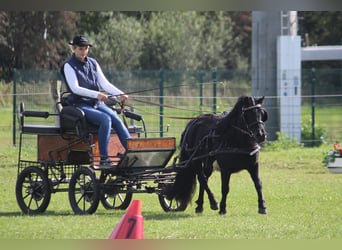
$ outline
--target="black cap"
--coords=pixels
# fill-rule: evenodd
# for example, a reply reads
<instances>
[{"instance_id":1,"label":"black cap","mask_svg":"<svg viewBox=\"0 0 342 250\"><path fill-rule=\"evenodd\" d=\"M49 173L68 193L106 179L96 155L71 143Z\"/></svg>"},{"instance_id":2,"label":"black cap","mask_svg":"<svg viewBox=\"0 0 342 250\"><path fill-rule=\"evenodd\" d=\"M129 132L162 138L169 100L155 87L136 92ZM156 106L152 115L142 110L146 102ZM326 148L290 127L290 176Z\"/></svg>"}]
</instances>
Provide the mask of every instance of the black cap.
<instances>
[{"instance_id":1,"label":"black cap","mask_svg":"<svg viewBox=\"0 0 342 250\"><path fill-rule=\"evenodd\" d=\"M89 41L88 38L83 35L77 35L72 39L74 40L69 42L70 45L83 46L90 46L90 47L92 46Z\"/></svg>"}]
</instances>

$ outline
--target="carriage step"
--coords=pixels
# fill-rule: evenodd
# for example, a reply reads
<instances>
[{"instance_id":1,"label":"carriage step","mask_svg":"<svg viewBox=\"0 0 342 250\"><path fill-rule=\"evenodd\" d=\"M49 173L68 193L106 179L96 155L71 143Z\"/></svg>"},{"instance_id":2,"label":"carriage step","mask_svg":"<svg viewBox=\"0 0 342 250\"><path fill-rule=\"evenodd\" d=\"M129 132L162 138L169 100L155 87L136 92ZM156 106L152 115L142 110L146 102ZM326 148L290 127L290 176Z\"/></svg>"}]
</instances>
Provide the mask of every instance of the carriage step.
<instances>
[{"instance_id":1,"label":"carriage step","mask_svg":"<svg viewBox=\"0 0 342 250\"><path fill-rule=\"evenodd\" d=\"M95 170L103 170L112 169L118 166L118 162L116 161L107 161L99 165L92 164L94 165L90 166Z\"/></svg>"}]
</instances>

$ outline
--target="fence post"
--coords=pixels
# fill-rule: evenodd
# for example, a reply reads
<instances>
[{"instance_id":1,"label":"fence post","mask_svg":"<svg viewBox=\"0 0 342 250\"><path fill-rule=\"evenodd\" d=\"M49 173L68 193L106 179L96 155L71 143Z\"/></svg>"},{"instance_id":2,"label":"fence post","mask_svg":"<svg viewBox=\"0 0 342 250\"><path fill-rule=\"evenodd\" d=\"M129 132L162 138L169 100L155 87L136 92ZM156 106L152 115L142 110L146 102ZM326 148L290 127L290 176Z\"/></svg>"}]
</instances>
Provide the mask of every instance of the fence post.
<instances>
[{"instance_id":1,"label":"fence post","mask_svg":"<svg viewBox=\"0 0 342 250\"><path fill-rule=\"evenodd\" d=\"M311 134L312 146L315 146L315 84L316 80L315 73L315 68L312 68L311 73L312 73L311 84L311 119Z\"/></svg>"},{"instance_id":2,"label":"fence post","mask_svg":"<svg viewBox=\"0 0 342 250\"><path fill-rule=\"evenodd\" d=\"M16 146L16 105L17 107L16 102L16 70L14 67L13 72L13 94L12 107L13 105L12 114L12 140L13 146Z\"/></svg>"},{"instance_id":3,"label":"fence post","mask_svg":"<svg viewBox=\"0 0 342 250\"><path fill-rule=\"evenodd\" d=\"M216 68L215 68L212 73L213 89L213 113L216 113L217 106L216 108L217 101L216 99L217 93L217 72Z\"/></svg>"},{"instance_id":4,"label":"fence post","mask_svg":"<svg viewBox=\"0 0 342 250\"><path fill-rule=\"evenodd\" d=\"M164 83L164 72L161 68L159 76L160 80L159 86L160 94L159 93L160 97L159 99L160 105L160 112L159 110L160 116L159 120L160 124L160 137L163 137L163 120L164 110L163 106L164 102L164 87L163 89Z\"/></svg>"},{"instance_id":5,"label":"fence post","mask_svg":"<svg viewBox=\"0 0 342 250\"><path fill-rule=\"evenodd\" d=\"M200 98L200 109L202 112L203 104L203 72L201 71L199 71L199 75L200 89L200 94L199 92Z\"/></svg>"}]
</instances>

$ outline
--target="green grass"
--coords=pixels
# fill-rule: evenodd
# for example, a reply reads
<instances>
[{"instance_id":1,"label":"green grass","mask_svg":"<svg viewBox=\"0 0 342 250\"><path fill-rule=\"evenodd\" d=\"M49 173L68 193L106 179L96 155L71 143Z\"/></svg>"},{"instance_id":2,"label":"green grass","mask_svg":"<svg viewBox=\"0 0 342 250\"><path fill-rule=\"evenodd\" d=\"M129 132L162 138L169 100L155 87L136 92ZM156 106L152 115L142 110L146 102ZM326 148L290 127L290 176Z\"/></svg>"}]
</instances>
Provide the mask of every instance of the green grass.
<instances>
[{"instance_id":1,"label":"green grass","mask_svg":"<svg viewBox=\"0 0 342 250\"><path fill-rule=\"evenodd\" d=\"M341 141L342 139L342 126L341 122L342 107L340 106L338 107L316 107L315 110L315 125L320 127L324 129L325 130L324 139L329 142ZM311 118L311 107L307 106L303 106L305 107L302 107L302 121L308 120L308 122Z\"/></svg>"},{"instance_id":2,"label":"green grass","mask_svg":"<svg viewBox=\"0 0 342 250\"><path fill-rule=\"evenodd\" d=\"M207 200L205 200L205 212L199 216L194 212L195 204L190 205L185 212L177 213L165 213L160 206L156 194L135 194L133 199L141 199L144 219L144 234L146 239L342 239L342 219L341 215L342 193L342 176L337 174L330 174L326 168L321 164L322 158L328 147L321 148L288 150L280 152L261 152L260 158L261 170L260 174L264 185L264 193L268 208L268 215L258 215L257 210L256 194L252 183L246 171L233 175L231 179L231 189L227 203L228 214L220 217L217 212L209 209ZM0 214L0 239L107 239L123 215L125 211L106 210L100 205L95 214L83 216L74 215L68 201L68 193L59 193L53 194L48 209L43 215L31 216L22 215L16 201L15 194L16 168L15 164L16 150L8 147L8 151L4 150L0 151L1 160L0 171L0 189L1 193ZM215 172L210 181L210 186L219 200L220 197L220 186L219 173Z\"/></svg>"},{"instance_id":3,"label":"green grass","mask_svg":"<svg viewBox=\"0 0 342 250\"><path fill-rule=\"evenodd\" d=\"M210 210L206 199L204 212L201 216L194 213L195 205L190 205L184 213L165 213L160 206L156 194L135 194L133 198L142 200L145 239L342 239L342 218L341 214L342 196L342 175L332 174L321 164L326 153L332 145L324 145L318 148L302 148L260 153L260 174L264 187L264 193L268 210L268 215L258 215L257 210L257 199L253 184L245 170L232 176L227 205L228 214L224 216L219 216L217 211ZM106 210L100 205L95 214L84 216L75 216L69 204L67 193L60 193L52 194L51 201L45 213L37 216L26 216L22 214L16 202L15 191L15 185L17 173L17 160L18 148L11 146L12 135L11 131L11 108L1 108L0 131L1 142L0 147L0 190L1 194L0 211L0 239L107 239L125 212L121 211ZM220 199L220 184L219 173L215 172L209 183L217 198ZM26 158L35 158L35 141L23 157ZM328 114L336 118L333 126L339 127L339 114L337 110ZM318 121L323 124L324 118Z\"/></svg>"}]
</instances>

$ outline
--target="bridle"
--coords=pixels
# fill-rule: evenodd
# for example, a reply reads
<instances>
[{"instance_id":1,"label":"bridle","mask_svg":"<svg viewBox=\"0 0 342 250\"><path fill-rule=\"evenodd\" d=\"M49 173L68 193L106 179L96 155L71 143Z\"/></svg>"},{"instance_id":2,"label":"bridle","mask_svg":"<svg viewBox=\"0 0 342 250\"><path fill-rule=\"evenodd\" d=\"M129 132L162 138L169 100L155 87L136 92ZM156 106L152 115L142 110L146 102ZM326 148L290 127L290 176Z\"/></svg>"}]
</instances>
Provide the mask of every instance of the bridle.
<instances>
[{"instance_id":1,"label":"bridle","mask_svg":"<svg viewBox=\"0 0 342 250\"><path fill-rule=\"evenodd\" d=\"M256 121L249 124L247 122L245 118L245 115L246 111L251 111L255 109L258 109L263 110L261 104L255 104L257 105L250 106L246 108L242 108L241 118L245 125L246 129L243 129L234 125L231 126L236 129L242 133L247 135L250 137L256 138L252 130L251 129L253 126L258 125L260 124L264 126L264 122L261 120Z\"/></svg>"}]
</instances>

